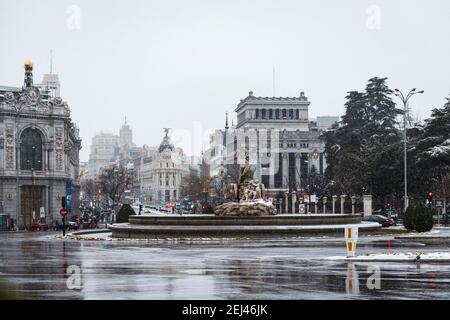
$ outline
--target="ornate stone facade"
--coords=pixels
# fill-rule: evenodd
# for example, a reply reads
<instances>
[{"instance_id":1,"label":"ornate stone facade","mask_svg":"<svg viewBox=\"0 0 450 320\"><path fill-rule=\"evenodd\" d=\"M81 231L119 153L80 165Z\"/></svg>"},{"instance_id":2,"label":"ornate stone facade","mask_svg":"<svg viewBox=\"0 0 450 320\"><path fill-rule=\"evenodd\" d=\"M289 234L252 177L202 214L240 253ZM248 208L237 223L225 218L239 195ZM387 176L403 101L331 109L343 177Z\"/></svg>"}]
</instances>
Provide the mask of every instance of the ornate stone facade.
<instances>
[{"instance_id":1,"label":"ornate stone facade","mask_svg":"<svg viewBox=\"0 0 450 320\"><path fill-rule=\"evenodd\" d=\"M180 196L180 187L182 176L189 174L189 165L182 149L174 147L170 140L168 133L169 129L165 129L166 133L157 151L153 153L150 161L144 163L140 169L140 177L141 181L140 186L146 204L164 205L170 202L175 202L179 200Z\"/></svg>"},{"instance_id":2,"label":"ornate stone facade","mask_svg":"<svg viewBox=\"0 0 450 320\"><path fill-rule=\"evenodd\" d=\"M0 86L0 213L9 214L20 228L24 228L38 221L50 224L61 219L59 212L61 205L61 198L67 195L67 203L73 213L78 207L79 177L79 152L81 145L78 129L71 120L69 106L59 97L52 96L49 91L34 86L32 80L33 65L28 61L25 69L25 82L22 88Z\"/></svg>"}]
</instances>

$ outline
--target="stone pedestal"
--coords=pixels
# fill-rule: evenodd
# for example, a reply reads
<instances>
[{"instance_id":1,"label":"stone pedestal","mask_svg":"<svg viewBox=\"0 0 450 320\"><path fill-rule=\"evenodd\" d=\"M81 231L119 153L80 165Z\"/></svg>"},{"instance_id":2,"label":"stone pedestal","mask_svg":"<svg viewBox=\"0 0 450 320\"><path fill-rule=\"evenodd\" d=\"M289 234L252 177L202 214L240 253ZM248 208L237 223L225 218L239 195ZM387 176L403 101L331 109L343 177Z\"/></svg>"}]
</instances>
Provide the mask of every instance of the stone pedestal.
<instances>
[{"instance_id":1,"label":"stone pedestal","mask_svg":"<svg viewBox=\"0 0 450 320\"><path fill-rule=\"evenodd\" d=\"M289 198L288 200L288 193L285 193L285 208L284 212L287 213L288 213L288 204L289 206L288 202Z\"/></svg>"},{"instance_id":2,"label":"stone pedestal","mask_svg":"<svg viewBox=\"0 0 450 320\"><path fill-rule=\"evenodd\" d=\"M340 198L341 214L344 214L344 207L346 195L341 195Z\"/></svg>"},{"instance_id":3,"label":"stone pedestal","mask_svg":"<svg viewBox=\"0 0 450 320\"><path fill-rule=\"evenodd\" d=\"M296 210L295 205L297 197L296 192L293 192L292 195L292 213L296 213Z\"/></svg>"},{"instance_id":4,"label":"stone pedestal","mask_svg":"<svg viewBox=\"0 0 450 320\"><path fill-rule=\"evenodd\" d=\"M372 215L372 196L370 195L363 195L363 201L364 213L364 217Z\"/></svg>"},{"instance_id":5,"label":"stone pedestal","mask_svg":"<svg viewBox=\"0 0 450 320\"><path fill-rule=\"evenodd\" d=\"M351 197L352 210L352 214L355 214L355 211L356 197L354 196Z\"/></svg>"},{"instance_id":6,"label":"stone pedestal","mask_svg":"<svg viewBox=\"0 0 450 320\"><path fill-rule=\"evenodd\" d=\"M336 194L335 196L334 194L332 197L332 212L333 214L337 213L335 211L335 206L337 198Z\"/></svg>"}]
</instances>

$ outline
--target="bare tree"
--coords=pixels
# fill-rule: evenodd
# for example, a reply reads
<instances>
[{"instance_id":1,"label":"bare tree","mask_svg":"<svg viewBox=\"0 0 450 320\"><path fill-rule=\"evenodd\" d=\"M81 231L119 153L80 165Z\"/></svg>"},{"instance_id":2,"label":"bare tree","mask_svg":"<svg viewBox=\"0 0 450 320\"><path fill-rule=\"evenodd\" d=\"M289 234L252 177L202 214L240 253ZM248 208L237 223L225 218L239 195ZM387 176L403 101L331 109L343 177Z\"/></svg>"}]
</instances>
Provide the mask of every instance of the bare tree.
<instances>
[{"instance_id":1,"label":"bare tree","mask_svg":"<svg viewBox=\"0 0 450 320\"><path fill-rule=\"evenodd\" d=\"M210 167L208 163L206 162L204 158L203 157L200 172L200 179L201 187L203 192L207 192L209 190L210 180Z\"/></svg>"},{"instance_id":2,"label":"bare tree","mask_svg":"<svg viewBox=\"0 0 450 320\"><path fill-rule=\"evenodd\" d=\"M222 197L224 194L224 190L226 186L225 183L224 175L214 175L210 180L210 189L215 196L217 196Z\"/></svg>"},{"instance_id":3,"label":"bare tree","mask_svg":"<svg viewBox=\"0 0 450 320\"><path fill-rule=\"evenodd\" d=\"M98 179L98 186L102 193L104 193L108 198L112 200L114 205L121 201L124 193L131 185L133 177L129 175L127 170L122 166L113 165L105 169L103 169Z\"/></svg>"},{"instance_id":4,"label":"bare tree","mask_svg":"<svg viewBox=\"0 0 450 320\"><path fill-rule=\"evenodd\" d=\"M227 164L226 167L226 180L225 178L226 184L233 183L237 184L239 183L240 175L240 165L236 163L234 164Z\"/></svg>"},{"instance_id":5,"label":"bare tree","mask_svg":"<svg viewBox=\"0 0 450 320\"><path fill-rule=\"evenodd\" d=\"M94 180L92 179L85 179L87 180L82 180L81 185L81 190L83 193L85 198L89 200L94 200L96 193L96 184Z\"/></svg>"},{"instance_id":6,"label":"bare tree","mask_svg":"<svg viewBox=\"0 0 450 320\"><path fill-rule=\"evenodd\" d=\"M196 172L192 170L191 170L189 174L182 177L180 184L180 192L182 196L185 196L200 197L202 192L202 183L200 178Z\"/></svg>"}]
</instances>

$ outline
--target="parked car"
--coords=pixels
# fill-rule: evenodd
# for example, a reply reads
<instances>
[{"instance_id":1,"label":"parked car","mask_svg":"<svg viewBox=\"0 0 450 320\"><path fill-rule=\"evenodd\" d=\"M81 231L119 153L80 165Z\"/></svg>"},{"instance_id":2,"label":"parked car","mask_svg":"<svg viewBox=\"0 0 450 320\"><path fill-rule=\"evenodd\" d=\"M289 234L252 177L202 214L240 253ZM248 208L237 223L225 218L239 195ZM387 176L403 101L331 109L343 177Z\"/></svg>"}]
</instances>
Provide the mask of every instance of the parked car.
<instances>
[{"instance_id":1,"label":"parked car","mask_svg":"<svg viewBox=\"0 0 450 320\"><path fill-rule=\"evenodd\" d=\"M152 208L150 206L146 205L144 207L144 213L151 213Z\"/></svg>"},{"instance_id":2,"label":"parked car","mask_svg":"<svg viewBox=\"0 0 450 320\"><path fill-rule=\"evenodd\" d=\"M399 218L399 213L393 210L391 212L387 211L383 212L382 210L381 212L376 214L376 215L380 215L387 218L391 218L395 223L396 226Z\"/></svg>"},{"instance_id":3,"label":"parked car","mask_svg":"<svg viewBox=\"0 0 450 320\"><path fill-rule=\"evenodd\" d=\"M79 229L79 225L78 223L73 221L69 221L67 225L67 230L77 230Z\"/></svg>"},{"instance_id":4,"label":"parked car","mask_svg":"<svg viewBox=\"0 0 450 320\"><path fill-rule=\"evenodd\" d=\"M383 228L384 227L388 227L396 225L394 219L385 217L386 216L378 215L372 215L370 216L365 217L361 220L366 221L373 222L377 222L381 224Z\"/></svg>"}]
</instances>

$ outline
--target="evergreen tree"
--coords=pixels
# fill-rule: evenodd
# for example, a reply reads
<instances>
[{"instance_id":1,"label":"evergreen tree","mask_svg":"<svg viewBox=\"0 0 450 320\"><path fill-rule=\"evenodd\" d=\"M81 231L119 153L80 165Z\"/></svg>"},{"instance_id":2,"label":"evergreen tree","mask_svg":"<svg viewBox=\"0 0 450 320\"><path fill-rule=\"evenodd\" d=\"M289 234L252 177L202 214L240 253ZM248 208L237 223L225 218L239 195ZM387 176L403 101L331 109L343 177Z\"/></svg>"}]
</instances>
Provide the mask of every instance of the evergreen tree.
<instances>
[{"instance_id":1,"label":"evergreen tree","mask_svg":"<svg viewBox=\"0 0 450 320\"><path fill-rule=\"evenodd\" d=\"M384 201L390 198L394 199L399 197L402 185L401 154L401 133L398 128L397 118L402 112L391 98L393 92L386 84L387 78L379 78L375 77L368 81L365 92L350 91L346 97L346 111L342 118L339 127L334 130L323 135L325 142L325 151L328 165L326 173L328 179L334 182L340 191L349 194L371 193L374 197Z\"/></svg>"},{"instance_id":2,"label":"evergreen tree","mask_svg":"<svg viewBox=\"0 0 450 320\"><path fill-rule=\"evenodd\" d=\"M425 121L424 125L408 130L408 172L409 188L410 194L415 198L416 202L424 198L428 191L434 191L441 192L445 185L446 178L450 171L450 98L447 98L447 102L442 108L434 109L430 118Z\"/></svg>"}]
</instances>

